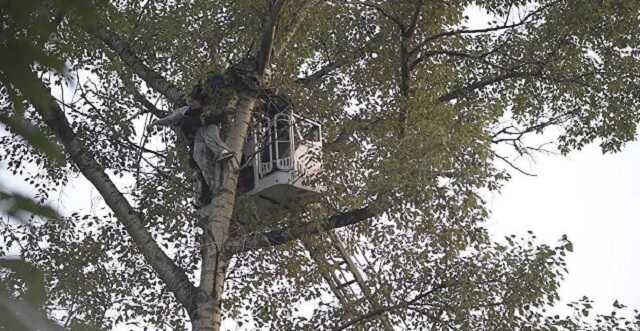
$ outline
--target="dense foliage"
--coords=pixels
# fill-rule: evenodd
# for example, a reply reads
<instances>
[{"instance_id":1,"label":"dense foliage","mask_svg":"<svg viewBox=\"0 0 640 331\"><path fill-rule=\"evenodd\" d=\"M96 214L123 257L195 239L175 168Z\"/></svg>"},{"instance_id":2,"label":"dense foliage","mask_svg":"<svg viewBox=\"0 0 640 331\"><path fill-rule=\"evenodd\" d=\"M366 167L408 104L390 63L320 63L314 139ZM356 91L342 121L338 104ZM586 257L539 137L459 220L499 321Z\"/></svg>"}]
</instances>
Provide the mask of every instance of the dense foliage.
<instances>
[{"instance_id":1,"label":"dense foliage","mask_svg":"<svg viewBox=\"0 0 640 331\"><path fill-rule=\"evenodd\" d=\"M4 23L0 51L9 46L6 36L17 28L27 36L38 32L32 48L43 51L20 63L25 74L48 88L56 102L44 108L59 109L66 117L69 131L54 126L61 121L40 108L49 101L29 92L43 88L20 85L9 77L12 59L0 61L0 119L19 118L45 133L66 155L65 160L53 160L16 129L0 137L0 158L10 171L33 184L42 202L81 172L99 187L91 173L104 171L133 208L143 227L192 282L198 284L204 234L191 202L193 195L183 141L172 130L146 128L150 121L185 103L185 95L211 72L219 73L262 49L268 13L281 3L271 57L272 84L294 101L297 112L324 124L323 185L326 189L317 201L294 207L273 220L254 214L251 199L238 194L228 241L236 249L227 268L223 306L224 315L236 323L269 329L381 329L387 321L403 330L634 330L640 327L640 314L627 321L615 313L589 320L589 299L572 304L577 314L565 318L547 313L558 300L558 288L565 271L565 257L572 244L565 238L551 245L537 243L534 236L492 242L483 224L489 213L481 196L498 189L518 167L509 158L536 152L540 147L526 143L529 136L546 132L555 136L554 147L564 153L597 142L604 152L616 152L635 137L640 114L638 88L640 29L640 3L633 1L537 1L325 0L257 1L252 0L120 1L98 4L95 19L51 7L21 11L29 20L47 14L56 19L34 33L24 29L24 20ZM123 322L168 329L185 329L192 315L157 270L152 258L132 235L132 227L109 201L111 209L87 210L53 219L16 224L4 220L0 225L0 236L5 248L19 246L23 257L43 270L47 292L46 311L67 326L82 325L107 329ZM338 267L332 242L338 236L360 263L366 286L356 289L353 300L337 300L324 275ZM268 235L315 224L315 230L278 241ZM242 246L264 232L270 245ZM16 17L8 1L0 1L1 17ZM41 61L46 58L66 60L66 73L57 62ZM85 160L95 160L96 167L83 167Z\"/></svg>"}]
</instances>

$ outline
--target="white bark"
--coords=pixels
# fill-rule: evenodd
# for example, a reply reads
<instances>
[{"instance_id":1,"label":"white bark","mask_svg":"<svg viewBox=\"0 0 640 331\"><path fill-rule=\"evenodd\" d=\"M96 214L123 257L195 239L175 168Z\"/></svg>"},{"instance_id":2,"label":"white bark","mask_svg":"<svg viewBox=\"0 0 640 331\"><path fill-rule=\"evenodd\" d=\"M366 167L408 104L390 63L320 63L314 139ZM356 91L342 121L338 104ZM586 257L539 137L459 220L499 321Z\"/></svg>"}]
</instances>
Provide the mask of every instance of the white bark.
<instances>
[{"instance_id":1,"label":"white bark","mask_svg":"<svg viewBox=\"0 0 640 331\"><path fill-rule=\"evenodd\" d=\"M173 292L179 302L191 313L194 309L193 298L197 291L194 285L189 281L187 276L164 252L157 244L149 232L144 226L141 217L129 203L104 171L103 167L93 158L81 140L75 134L69 124L63 112L53 98L49 98L47 104L41 104L32 101L37 110L42 116L48 126L55 134L64 147L65 151L82 173L94 186L114 213L119 222L123 225L146 260L158 274L169 290Z\"/></svg>"},{"instance_id":2,"label":"white bark","mask_svg":"<svg viewBox=\"0 0 640 331\"><path fill-rule=\"evenodd\" d=\"M196 311L196 315L192 320L192 330L216 331L220 329L222 318L221 306L224 287L227 257L224 251L225 243L228 239L231 217L234 211L237 182L240 169L240 158L246 137L251 116L251 112L255 104L255 98L247 95L240 95L236 112L236 116L229 133L228 146L235 155L226 163L222 186L209 205L203 208L200 213L204 214L205 234L201 243L202 259L201 276L199 288L210 296L207 302L199 302Z\"/></svg>"}]
</instances>

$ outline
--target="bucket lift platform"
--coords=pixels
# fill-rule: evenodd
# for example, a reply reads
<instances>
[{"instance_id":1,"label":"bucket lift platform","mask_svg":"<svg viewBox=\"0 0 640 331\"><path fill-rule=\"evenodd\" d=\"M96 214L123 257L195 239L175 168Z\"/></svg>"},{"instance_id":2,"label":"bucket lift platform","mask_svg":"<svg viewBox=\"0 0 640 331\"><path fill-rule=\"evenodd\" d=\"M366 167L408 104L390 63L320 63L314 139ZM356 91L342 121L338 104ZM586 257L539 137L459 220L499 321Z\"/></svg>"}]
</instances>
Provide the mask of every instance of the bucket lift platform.
<instances>
[{"instance_id":1,"label":"bucket lift platform","mask_svg":"<svg viewBox=\"0 0 640 331\"><path fill-rule=\"evenodd\" d=\"M317 196L323 189L315 182L322 169L321 155L322 151L322 134L320 124L316 122L293 113L293 109L288 103L286 108L277 111L267 112L258 116L248 137L244 153L248 165L241 175L242 188L239 190L257 198L256 203L260 209L265 208L269 209L280 208Z\"/></svg>"}]
</instances>

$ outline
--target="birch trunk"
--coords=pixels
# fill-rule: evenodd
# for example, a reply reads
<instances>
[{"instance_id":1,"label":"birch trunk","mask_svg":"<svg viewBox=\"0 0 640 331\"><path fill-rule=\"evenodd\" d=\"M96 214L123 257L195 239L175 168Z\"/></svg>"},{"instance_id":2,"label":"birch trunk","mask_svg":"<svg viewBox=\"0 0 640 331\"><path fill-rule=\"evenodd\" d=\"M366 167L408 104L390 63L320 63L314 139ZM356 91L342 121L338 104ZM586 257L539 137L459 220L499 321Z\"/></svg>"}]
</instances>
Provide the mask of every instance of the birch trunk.
<instances>
[{"instance_id":1,"label":"birch trunk","mask_svg":"<svg viewBox=\"0 0 640 331\"><path fill-rule=\"evenodd\" d=\"M216 331L220 330L222 319L221 307L224 288L225 275L228 256L223 248L229 236L230 221L234 210L237 183L240 167L240 160L251 116L251 112L255 103L255 98L245 94L240 94L237 106L236 117L231 127L228 137L228 145L235 154L230 160L226 162L224 178L221 189L208 206L202 208L200 212L205 221L204 234L201 241L202 261L200 289L208 294L205 300L198 300L196 312L192 318L192 331Z\"/></svg>"}]
</instances>

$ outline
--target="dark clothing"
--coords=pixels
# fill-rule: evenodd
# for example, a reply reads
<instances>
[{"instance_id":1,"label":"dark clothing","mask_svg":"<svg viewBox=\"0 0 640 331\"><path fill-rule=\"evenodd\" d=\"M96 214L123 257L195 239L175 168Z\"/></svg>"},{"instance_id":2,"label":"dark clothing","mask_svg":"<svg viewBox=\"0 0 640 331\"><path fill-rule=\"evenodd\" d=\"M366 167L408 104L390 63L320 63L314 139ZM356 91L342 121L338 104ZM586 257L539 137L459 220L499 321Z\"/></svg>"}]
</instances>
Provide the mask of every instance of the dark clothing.
<instances>
[{"instance_id":1,"label":"dark clothing","mask_svg":"<svg viewBox=\"0 0 640 331\"><path fill-rule=\"evenodd\" d=\"M195 109L190 107L184 114L184 117L180 120L179 126L181 130L185 135L189 141L193 141L195 137L197 130L204 125L201 117L202 113L202 108Z\"/></svg>"}]
</instances>

